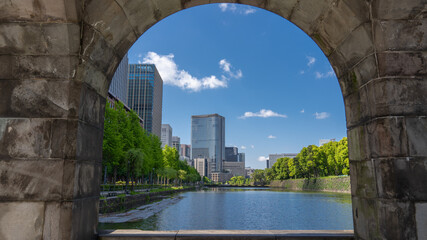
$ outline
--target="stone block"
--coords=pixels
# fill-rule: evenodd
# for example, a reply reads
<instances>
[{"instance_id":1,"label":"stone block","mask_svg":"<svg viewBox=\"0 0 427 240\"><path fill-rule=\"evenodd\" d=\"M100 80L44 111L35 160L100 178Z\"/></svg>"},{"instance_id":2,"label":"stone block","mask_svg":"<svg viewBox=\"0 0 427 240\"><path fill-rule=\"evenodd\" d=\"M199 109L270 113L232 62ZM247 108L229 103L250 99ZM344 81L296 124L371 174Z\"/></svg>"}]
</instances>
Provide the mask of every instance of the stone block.
<instances>
[{"instance_id":1,"label":"stone block","mask_svg":"<svg viewBox=\"0 0 427 240\"><path fill-rule=\"evenodd\" d=\"M416 239L416 230L414 218L415 213L415 209L414 205L410 202L403 202L395 200L379 200L378 203L378 216L380 220L379 225L381 235L381 239L399 240L402 239Z\"/></svg>"},{"instance_id":2,"label":"stone block","mask_svg":"<svg viewBox=\"0 0 427 240\"><path fill-rule=\"evenodd\" d=\"M348 73L350 68L347 65L347 63L345 57L338 51L334 51L332 52L332 49L330 49L331 53L329 55L327 48L321 46L316 38L312 37L313 39L319 46L323 51L328 58L329 61L338 79L341 79L344 75ZM322 44L327 44L323 42L322 42Z\"/></svg>"},{"instance_id":3,"label":"stone block","mask_svg":"<svg viewBox=\"0 0 427 240\"><path fill-rule=\"evenodd\" d=\"M352 161L363 160L367 160L369 155L369 146L367 142L367 135L365 127L363 125L350 129L347 130L348 142L349 159Z\"/></svg>"},{"instance_id":4,"label":"stone block","mask_svg":"<svg viewBox=\"0 0 427 240\"><path fill-rule=\"evenodd\" d=\"M17 68L14 75L14 79L27 79L38 78L61 79L71 79L75 77L77 68L79 61L78 56L19 56L16 60Z\"/></svg>"},{"instance_id":5,"label":"stone block","mask_svg":"<svg viewBox=\"0 0 427 240\"><path fill-rule=\"evenodd\" d=\"M409 78L405 79L401 78L383 78L372 81L364 86L365 89L366 87L368 100L372 116L381 117L379 116L402 115L425 115L427 112L427 98L424 96L427 91L427 81L420 78Z\"/></svg>"},{"instance_id":6,"label":"stone block","mask_svg":"<svg viewBox=\"0 0 427 240\"><path fill-rule=\"evenodd\" d=\"M427 227L426 229L427 223L427 203L415 203L416 215L416 221L417 235L418 239L427 239Z\"/></svg>"},{"instance_id":7,"label":"stone block","mask_svg":"<svg viewBox=\"0 0 427 240\"><path fill-rule=\"evenodd\" d=\"M417 118L409 117L405 119L408 138L408 143L410 156L418 156L427 157L427 118L425 117L419 117Z\"/></svg>"},{"instance_id":8,"label":"stone block","mask_svg":"<svg viewBox=\"0 0 427 240\"><path fill-rule=\"evenodd\" d=\"M76 6L76 1L59 0L16 0L12 1L5 1L0 9L0 21L7 22L29 21L32 22L78 22L78 14Z\"/></svg>"},{"instance_id":9,"label":"stone block","mask_svg":"<svg viewBox=\"0 0 427 240\"><path fill-rule=\"evenodd\" d=\"M0 172L2 181L0 183L0 200L6 201L19 200L34 200L38 201L43 200L58 200L62 199L63 178L62 174L64 170L64 162L61 160L42 160L15 160L11 161L3 160L0 161Z\"/></svg>"},{"instance_id":10,"label":"stone block","mask_svg":"<svg viewBox=\"0 0 427 240\"><path fill-rule=\"evenodd\" d=\"M17 61L15 56L7 55L0 55L0 80L7 79L13 79L14 74L16 71L17 66L16 61Z\"/></svg>"},{"instance_id":11,"label":"stone block","mask_svg":"<svg viewBox=\"0 0 427 240\"><path fill-rule=\"evenodd\" d=\"M345 97L344 98L345 110L346 116L347 128L351 128L357 126L358 126L367 120L371 114L370 113L370 107L367 100L366 95L367 94L365 89L361 89L360 91L349 95Z\"/></svg>"},{"instance_id":12,"label":"stone block","mask_svg":"<svg viewBox=\"0 0 427 240\"><path fill-rule=\"evenodd\" d=\"M404 157L408 156L407 141L406 127L405 126L403 117L385 117L383 118L377 118L368 123L366 128L368 135L367 135L370 148L370 158L393 157Z\"/></svg>"},{"instance_id":13,"label":"stone block","mask_svg":"<svg viewBox=\"0 0 427 240\"><path fill-rule=\"evenodd\" d=\"M366 198L373 199L377 197L377 191L374 161L366 160L368 161L350 161L350 170L351 188L352 196L354 196Z\"/></svg>"},{"instance_id":14,"label":"stone block","mask_svg":"<svg viewBox=\"0 0 427 240\"><path fill-rule=\"evenodd\" d=\"M95 29L100 32L103 36L105 41L111 46L116 49L122 48L126 50L121 53L124 55L130 47L137 39L140 36L136 36L134 31L126 15L121 6L117 4L115 0L92 0L86 2L85 15L85 19L86 23L90 25Z\"/></svg>"},{"instance_id":15,"label":"stone block","mask_svg":"<svg viewBox=\"0 0 427 240\"><path fill-rule=\"evenodd\" d=\"M427 74L427 52L385 52L383 53L378 53L378 57L379 73L381 77L392 76L422 76Z\"/></svg>"},{"instance_id":16,"label":"stone block","mask_svg":"<svg viewBox=\"0 0 427 240\"><path fill-rule=\"evenodd\" d=\"M0 227L0 239L5 240L24 239L33 240L38 240L42 238L42 233L44 218L44 202L0 202Z\"/></svg>"},{"instance_id":17,"label":"stone block","mask_svg":"<svg viewBox=\"0 0 427 240\"><path fill-rule=\"evenodd\" d=\"M145 1L135 1L119 0L115 0L121 7L125 13L128 18L128 20L132 26L138 36L142 35L143 33L156 23L161 20L161 12L157 9L155 4L151 0Z\"/></svg>"},{"instance_id":18,"label":"stone block","mask_svg":"<svg viewBox=\"0 0 427 240\"><path fill-rule=\"evenodd\" d=\"M211 239L209 240L224 239L242 240L246 239L267 240L272 240L276 239L275 234L269 231L261 231L263 230L258 231L238 230L179 230L176 236L176 240Z\"/></svg>"},{"instance_id":19,"label":"stone block","mask_svg":"<svg viewBox=\"0 0 427 240\"><path fill-rule=\"evenodd\" d=\"M376 200L372 199L366 199L353 196L352 199L353 218L354 226L355 239L381 239L380 236L381 236L379 226L378 205Z\"/></svg>"},{"instance_id":20,"label":"stone block","mask_svg":"<svg viewBox=\"0 0 427 240\"><path fill-rule=\"evenodd\" d=\"M99 94L94 90L88 87L87 85L83 84L81 91L80 103L79 112L79 119L87 123L97 127L102 128L103 124L106 100Z\"/></svg>"},{"instance_id":21,"label":"stone block","mask_svg":"<svg viewBox=\"0 0 427 240\"><path fill-rule=\"evenodd\" d=\"M427 43L426 39L427 31L427 18L422 19L412 20L382 20L374 21L374 25L375 43L378 52L387 51L422 51L427 49Z\"/></svg>"},{"instance_id":22,"label":"stone block","mask_svg":"<svg viewBox=\"0 0 427 240\"><path fill-rule=\"evenodd\" d=\"M63 199L71 199L93 197L98 197L100 189L99 188L101 176L101 164L94 162L82 161L68 160L64 162L63 187Z\"/></svg>"},{"instance_id":23,"label":"stone block","mask_svg":"<svg viewBox=\"0 0 427 240\"><path fill-rule=\"evenodd\" d=\"M332 7L333 1L331 0L308 0L304 1L299 1L292 13L289 20L300 28L309 35L313 33L317 27L319 19L321 19L328 11Z\"/></svg>"},{"instance_id":24,"label":"stone block","mask_svg":"<svg viewBox=\"0 0 427 240\"><path fill-rule=\"evenodd\" d=\"M202 5L209 4L210 2L210 0L186 0L181 2L183 2L183 8L189 8Z\"/></svg>"},{"instance_id":25,"label":"stone block","mask_svg":"<svg viewBox=\"0 0 427 240\"><path fill-rule=\"evenodd\" d=\"M336 49L348 36L352 32L360 25L369 21L369 7L367 2L358 0L350 0L346 1L337 1L333 6L320 24L318 31L323 37L327 42L332 49Z\"/></svg>"},{"instance_id":26,"label":"stone block","mask_svg":"<svg viewBox=\"0 0 427 240\"><path fill-rule=\"evenodd\" d=\"M43 240L56 239L69 239L71 234L71 230L72 226L71 227L72 211L72 202L68 202L62 201L64 202L52 202L46 203L45 212L45 217L43 229Z\"/></svg>"},{"instance_id":27,"label":"stone block","mask_svg":"<svg viewBox=\"0 0 427 240\"><path fill-rule=\"evenodd\" d=\"M340 52L344 58L346 65L350 68L354 67L361 61L365 58L373 54L374 50L372 36L372 32L370 23L365 23L356 28L337 48L336 51Z\"/></svg>"},{"instance_id":28,"label":"stone block","mask_svg":"<svg viewBox=\"0 0 427 240\"><path fill-rule=\"evenodd\" d=\"M101 163L102 159L102 151L103 131L103 127L96 127L87 124L83 122L79 122L77 136L76 159L79 160L89 161Z\"/></svg>"},{"instance_id":29,"label":"stone block","mask_svg":"<svg viewBox=\"0 0 427 240\"><path fill-rule=\"evenodd\" d=\"M0 39L0 54L14 54L37 55L45 55L43 54L57 55L78 54L80 47L80 26L76 24L66 23L61 24L57 23L48 24L32 23L4 23L0 25L0 32L2 37Z\"/></svg>"},{"instance_id":30,"label":"stone block","mask_svg":"<svg viewBox=\"0 0 427 240\"><path fill-rule=\"evenodd\" d=\"M76 79L77 79L89 86L93 89L104 98L107 98L110 83L107 79L112 79L113 75L112 75L108 78L104 75L104 73L99 70L89 62L83 60L81 64L79 66L77 71L77 75Z\"/></svg>"},{"instance_id":31,"label":"stone block","mask_svg":"<svg viewBox=\"0 0 427 240\"><path fill-rule=\"evenodd\" d=\"M0 128L2 133L0 137L0 156L2 159L19 158L49 158L51 153L50 145L51 141L50 135L51 133L51 121L44 119L2 119L0 122Z\"/></svg>"},{"instance_id":32,"label":"stone block","mask_svg":"<svg viewBox=\"0 0 427 240\"><path fill-rule=\"evenodd\" d=\"M425 185L427 181L427 159L404 158L396 159L380 159L375 161L375 170L377 178L378 194L380 198L423 201L427 201L427 189Z\"/></svg>"},{"instance_id":33,"label":"stone block","mask_svg":"<svg viewBox=\"0 0 427 240\"><path fill-rule=\"evenodd\" d=\"M95 237L97 233L98 220L98 216L99 198L98 197L94 198L88 198L76 200L72 201L72 217L71 221L66 224L71 224L71 230L70 239L96 239Z\"/></svg>"},{"instance_id":34,"label":"stone block","mask_svg":"<svg viewBox=\"0 0 427 240\"><path fill-rule=\"evenodd\" d=\"M119 229L115 230L101 230L99 234L99 239L102 240L124 240L137 238L143 240L141 239L158 240L175 240L175 237L178 232L179 231L145 231L134 229Z\"/></svg>"},{"instance_id":35,"label":"stone block","mask_svg":"<svg viewBox=\"0 0 427 240\"><path fill-rule=\"evenodd\" d=\"M286 19L289 19L290 16L298 1L296 0L283 1L281 0L269 0L271 1L267 1L266 10L270 11L279 15Z\"/></svg>"},{"instance_id":36,"label":"stone block","mask_svg":"<svg viewBox=\"0 0 427 240\"><path fill-rule=\"evenodd\" d=\"M407 0L403 1L389 0L373 0L372 3L372 9L373 17L376 19L414 19L425 18L427 11L426 6L426 2L423 0Z\"/></svg>"},{"instance_id":37,"label":"stone block","mask_svg":"<svg viewBox=\"0 0 427 240\"><path fill-rule=\"evenodd\" d=\"M362 86L372 79L376 78L378 75L376 60L374 55L372 54L358 63L355 67L351 69L346 73L342 75L339 79L340 86L344 97L351 94L358 92L361 86Z\"/></svg>"},{"instance_id":38,"label":"stone block","mask_svg":"<svg viewBox=\"0 0 427 240\"><path fill-rule=\"evenodd\" d=\"M94 30L90 25L84 24L83 36L82 43L82 51L83 59L90 62L94 66L100 71L104 73L107 76L113 76L114 73L121 59L114 51L112 47L108 43L101 34Z\"/></svg>"}]
</instances>

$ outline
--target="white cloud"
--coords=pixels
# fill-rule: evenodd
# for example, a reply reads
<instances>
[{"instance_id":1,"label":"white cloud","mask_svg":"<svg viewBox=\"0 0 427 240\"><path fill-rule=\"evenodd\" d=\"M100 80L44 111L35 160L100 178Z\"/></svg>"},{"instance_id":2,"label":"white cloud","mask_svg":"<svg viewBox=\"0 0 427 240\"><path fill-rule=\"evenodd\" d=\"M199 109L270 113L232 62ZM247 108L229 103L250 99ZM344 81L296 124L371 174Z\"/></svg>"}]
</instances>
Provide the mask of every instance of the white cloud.
<instances>
[{"instance_id":1,"label":"white cloud","mask_svg":"<svg viewBox=\"0 0 427 240\"><path fill-rule=\"evenodd\" d=\"M193 76L185 70L179 69L178 66L174 60L174 54L160 55L154 52L148 52L146 56L143 58L143 62L139 61L137 63L151 64L155 64L163 80L164 84L169 85L177 86L182 89L191 91L195 92L199 91L203 89L207 89L226 88L228 85L228 81L232 78L240 78L242 75L241 71L239 70L235 73L231 71L232 67L230 63L229 63L224 59L220 61L220 67L222 68L221 62L228 63L228 69L227 76L222 76L219 78L213 75L207 77L199 78Z\"/></svg>"},{"instance_id":2,"label":"white cloud","mask_svg":"<svg viewBox=\"0 0 427 240\"><path fill-rule=\"evenodd\" d=\"M241 147L242 150L245 150L247 147L243 145Z\"/></svg>"},{"instance_id":3,"label":"white cloud","mask_svg":"<svg viewBox=\"0 0 427 240\"><path fill-rule=\"evenodd\" d=\"M317 112L313 115L315 115L315 118L320 120L325 119L331 116L330 115L330 114L326 112L321 112L319 113Z\"/></svg>"},{"instance_id":4,"label":"white cloud","mask_svg":"<svg viewBox=\"0 0 427 240\"><path fill-rule=\"evenodd\" d=\"M308 61L307 66L309 66L309 67L313 65L316 61L316 58L309 56L307 56Z\"/></svg>"},{"instance_id":5,"label":"white cloud","mask_svg":"<svg viewBox=\"0 0 427 240\"><path fill-rule=\"evenodd\" d=\"M331 70L325 73L317 72L315 72L315 74L317 79L326 78L335 76L335 74L333 70Z\"/></svg>"},{"instance_id":6,"label":"white cloud","mask_svg":"<svg viewBox=\"0 0 427 240\"><path fill-rule=\"evenodd\" d=\"M268 139L276 139L278 137L271 135L270 136L269 134Z\"/></svg>"},{"instance_id":7,"label":"white cloud","mask_svg":"<svg viewBox=\"0 0 427 240\"><path fill-rule=\"evenodd\" d=\"M224 3L222 3L218 5L222 12L230 11L231 12L246 15L252 14L256 12L255 8L247 6L240 6L236 4Z\"/></svg>"},{"instance_id":8,"label":"white cloud","mask_svg":"<svg viewBox=\"0 0 427 240\"><path fill-rule=\"evenodd\" d=\"M251 145L251 149L254 149L256 147L253 145Z\"/></svg>"},{"instance_id":9,"label":"white cloud","mask_svg":"<svg viewBox=\"0 0 427 240\"><path fill-rule=\"evenodd\" d=\"M271 110L261 109L260 111L255 113L253 112L245 112L243 116L238 117L242 119L243 119L251 117L259 117L263 118L276 117L287 118L287 115L281 114L274 112Z\"/></svg>"},{"instance_id":10,"label":"white cloud","mask_svg":"<svg viewBox=\"0 0 427 240\"><path fill-rule=\"evenodd\" d=\"M305 74L305 72L306 71L302 70L300 72L301 75Z\"/></svg>"},{"instance_id":11,"label":"white cloud","mask_svg":"<svg viewBox=\"0 0 427 240\"><path fill-rule=\"evenodd\" d=\"M143 55L142 54L138 54L138 58L141 58Z\"/></svg>"},{"instance_id":12,"label":"white cloud","mask_svg":"<svg viewBox=\"0 0 427 240\"><path fill-rule=\"evenodd\" d=\"M219 63L220 67L229 77L238 79L242 77L243 75L241 70L240 69L235 71L235 72L232 71L233 67L231 65L226 59L221 59Z\"/></svg>"},{"instance_id":13,"label":"white cloud","mask_svg":"<svg viewBox=\"0 0 427 240\"><path fill-rule=\"evenodd\" d=\"M303 109L299 112L301 113L305 113L305 110Z\"/></svg>"},{"instance_id":14,"label":"white cloud","mask_svg":"<svg viewBox=\"0 0 427 240\"><path fill-rule=\"evenodd\" d=\"M258 159L258 161L263 162L269 159L264 156L259 156Z\"/></svg>"}]
</instances>

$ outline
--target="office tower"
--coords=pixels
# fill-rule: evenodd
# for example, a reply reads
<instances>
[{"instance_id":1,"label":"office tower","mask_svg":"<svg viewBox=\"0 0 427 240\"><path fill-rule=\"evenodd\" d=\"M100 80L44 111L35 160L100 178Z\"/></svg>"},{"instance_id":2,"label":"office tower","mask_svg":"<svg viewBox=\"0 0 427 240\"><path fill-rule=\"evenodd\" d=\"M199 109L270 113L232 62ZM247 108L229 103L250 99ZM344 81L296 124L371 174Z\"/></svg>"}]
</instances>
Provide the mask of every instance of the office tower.
<instances>
[{"instance_id":1,"label":"office tower","mask_svg":"<svg viewBox=\"0 0 427 240\"><path fill-rule=\"evenodd\" d=\"M173 147L178 151L176 152L180 153L180 138L177 136L172 136L172 147Z\"/></svg>"},{"instance_id":2,"label":"office tower","mask_svg":"<svg viewBox=\"0 0 427 240\"><path fill-rule=\"evenodd\" d=\"M170 147L172 147L172 127L168 124L162 124L161 131L161 136L162 148L164 148L166 144L167 145Z\"/></svg>"},{"instance_id":3,"label":"office tower","mask_svg":"<svg viewBox=\"0 0 427 240\"><path fill-rule=\"evenodd\" d=\"M238 162L242 162L245 163L245 153L239 153L239 155Z\"/></svg>"},{"instance_id":4,"label":"office tower","mask_svg":"<svg viewBox=\"0 0 427 240\"><path fill-rule=\"evenodd\" d=\"M192 148L192 158L207 158L210 164L211 172L222 172L222 163L225 159L225 118L217 114L209 114L207 115L200 115L192 116L192 130L191 134Z\"/></svg>"},{"instance_id":5,"label":"office tower","mask_svg":"<svg viewBox=\"0 0 427 240\"><path fill-rule=\"evenodd\" d=\"M293 158L297 156L297 153L283 153L281 154L269 154L269 160L267 162L267 168L272 168L272 166L276 163L277 159L282 158L288 157L289 158Z\"/></svg>"},{"instance_id":6,"label":"office tower","mask_svg":"<svg viewBox=\"0 0 427 240\"><path fill-rule=\"evenodd\" d=\"M209 167L209 163L207 158L197 158L195 159L194 160L194 167L200 175L201 176L203 177L204 176L208 177L209 171L210 173Z\"/></svg>"},{"instance_id":7,"label":"office tower","mask_svg":"<svg viewBox=\"0 0 427 240\"><path fill-rule=\"evenodd\" d=\"M180 156L185 157L191 158L191 145L183 144L181 144L180 147Z\"/></svg>"},{"instance_id":8,"label":"office tower","mask_svg":"<svg viewBox=\"0 0 427 240\"><path fill-rule=\"evenodd\" d=\"M123 58L118 67L116 70L115 74L113 76L109 89L109 93L115 98L119 100L125 105L127 105L128 87L128 55L126 54Z\"/></svg>"},{"instance_id":9,"label":"office tower","mask_svg":"<svg viewBox=\"0 0 427 240\"><path fill-rule=\"evenodd\" d=\"M238 148L236 147L225 147L225 161L238 162Z\"/></svg>"},{"instance_id":10,"label":"office tower","mask_svg":"<svg viewBox=\"0 0 427 240\"><path fill-rule=\"evenodd\" d=\"M160 138L161 134L162 106L163 81L154 64L129 64L128 102L128 106L136 112L144 121L144 129L149 132L154 134Z\"/></svg>"}]
</instances>

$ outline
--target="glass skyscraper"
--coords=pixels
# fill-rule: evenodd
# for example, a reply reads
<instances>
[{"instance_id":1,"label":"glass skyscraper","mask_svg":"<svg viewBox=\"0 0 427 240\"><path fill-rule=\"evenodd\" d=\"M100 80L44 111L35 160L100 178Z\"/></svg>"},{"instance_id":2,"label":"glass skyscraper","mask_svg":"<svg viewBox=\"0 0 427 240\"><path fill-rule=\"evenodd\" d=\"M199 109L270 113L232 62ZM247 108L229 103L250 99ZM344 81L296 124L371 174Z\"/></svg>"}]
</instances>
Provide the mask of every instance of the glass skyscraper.
<instances>
[{"instance_id":1,"label":"glass skyscraper","mask_svg":"<svg viewBox=\"0 0 427 240\"><path fill-rule=\"evenodd\" d=\"M128 100L128 106L136 112L144 121L144 129L149 132L154 134L160 138L161 134L162 106L163 81L154 64L129 64Z\"/></svg>"},{"instance_id":2,"label":"glass skyscraper","mask_svg":"<svg viewBox=\"0 0 427 240\"><path fill-rule=\"evenodd\" d=\"M217 114L211 114L207 115L200 115L192 116L192 130L191 134L192 152L192 159L201 158L207 158L209 163L211 172L222 172L222 163L225 159L225 118Z\"/></svg>"},{"instance_id":3,"label":"glass skyscraper","mask_svg":"<svg viewBox=\"0 0 427 240\"><path fill-rule=\"evenodd\" d=\"M110 85L109 92L116 98L126 105L127 105L128 87L128 55L126 54L123 58L118 67L112 79L112 81Z\"/></svg>"}]
</instances>

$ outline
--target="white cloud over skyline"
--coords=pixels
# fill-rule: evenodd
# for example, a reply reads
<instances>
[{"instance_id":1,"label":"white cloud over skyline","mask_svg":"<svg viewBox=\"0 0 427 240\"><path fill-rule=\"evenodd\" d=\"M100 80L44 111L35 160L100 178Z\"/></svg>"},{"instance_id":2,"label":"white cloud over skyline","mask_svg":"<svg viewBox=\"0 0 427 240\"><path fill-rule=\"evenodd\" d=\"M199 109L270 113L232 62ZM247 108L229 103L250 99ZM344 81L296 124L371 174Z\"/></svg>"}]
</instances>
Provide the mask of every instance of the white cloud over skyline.
<instances>
[{"instance_id":1,"label":"white cloud over skyline","mask_svg":"<svg viewBox=\"0 0 427 240\"><path fill-rule=\"evenodd\" d=\"M316 61L316 58L309 56L307 56L308 61L307 66L309 66L309 67L313 65Z\"/></svg>"},{"instance_id":2,"label":"white cloud over skyline","mask_svg":"<svg viewBox=\"0 0 427 240\"><path fill-rule=\"evenodd\" d=\"M232 71L233 67L231 65L226 59L222 59L219 63L220 67L225 73L225 75L222 75L220 79L217 76L213 75L201 78L194 77L190 73L185 70L177 68L179 67L174 60L174 54L162 55L158 54L154 52L148 52L143 59L142 63L147 64L155 64L163 80L164 84L169 85L180 87L181 89L196 92L200 91L204 89L209 89L224 88L228 87L228 81L232 78L241 78L243 75L241 70ZM142 61L137 61L140 63Z\"/></svg>"},{"instance_id":3,"label":"white cloud over skyline","mask_svg":"<svg viewBox=\"0 0 427 240\"><path fill-rule=\"evenodd\" d=\"M267 160L268 160L268 158L264 156L259 156L258 159L258 161L263 162Z\"/></svg>"},{"instance_id":4,"label":"white cloud over skyline","mask_svg":"<svg viewBox=\"0 0 427 240\"><path fill-rule=\"evenodd\" d=\"M222 12L230 11L231 12L246 15L252 14L256 12L255 8L247 6L241 6L237 7L238 5L236 4L226 3L222 3L218 5Z\"/></svg>"},{"instance_id":5,"label":"white cloud over skyline","mask_svg":"<svg viewBox=\"0 0 427 240\"><path fill-rule=\"evenodd\" d=\"M331 70L327 72L326 73L316 72L315 71L316 79L319 79L331 77L335 76L335 74L333 70Z\"/></svg>"},{"instance_id":6,"label":"white cloud over skyline","mask_svg":"<svg viewBox=\"0 0 427 240\"><path fill-rule=\"evenodd\" d=\"M276 139L278 137L271 135L270 135L266 138L271 139Z\"/></svg>"},{"instance_id":7,"label":"white cloud over skyline","mask_svg":"<svg viewBox=\"0 0 427 240\"><path fill-rule=\"evenodd\" d=\"M242 150L245 150L247 147L243 145L241 147Z\"/></svg>"},{"instance_id":8,"label":"white cloud over skyline","mask_svg":"<svg viewBox=\"0 0 427 240\"><path fill-rule=\"evenodd\" d=\"M320 120L325 119L331 116L330 115L330 114L326 112L321 112L319 113L317 112L313 115L315 115L315 118Z\"/></svg>"},{"instance_id":9,"label":"white cloud over skyline","mask_svg":"<svg viewBox=\"0 0 427 240\"><path fill-rule=\"evenodd\" d=\"M244 115L239 117L240 119L244 119L252 117L258 117L265 118L276 117L287 118L287 115L283 114L281 114L274 112L271 110L262 109L258 112L245 112Z\"/></svg>"}]
</instances>

